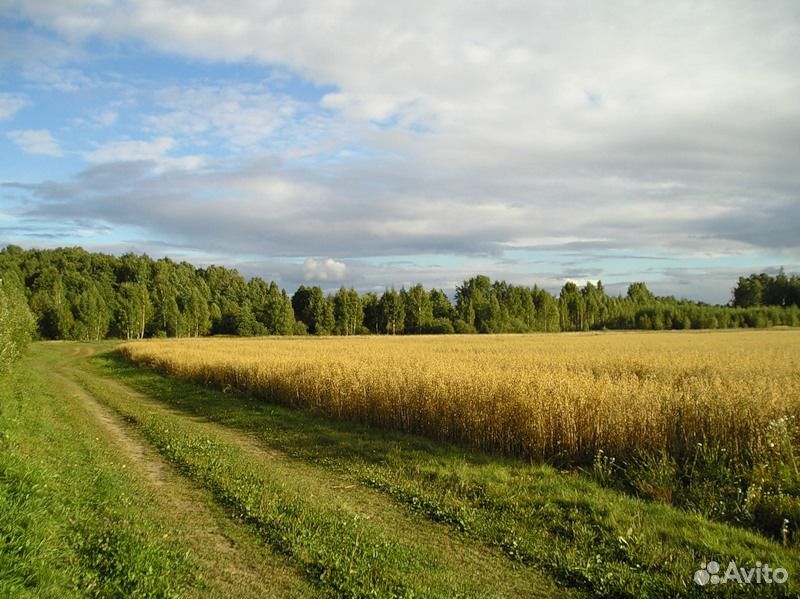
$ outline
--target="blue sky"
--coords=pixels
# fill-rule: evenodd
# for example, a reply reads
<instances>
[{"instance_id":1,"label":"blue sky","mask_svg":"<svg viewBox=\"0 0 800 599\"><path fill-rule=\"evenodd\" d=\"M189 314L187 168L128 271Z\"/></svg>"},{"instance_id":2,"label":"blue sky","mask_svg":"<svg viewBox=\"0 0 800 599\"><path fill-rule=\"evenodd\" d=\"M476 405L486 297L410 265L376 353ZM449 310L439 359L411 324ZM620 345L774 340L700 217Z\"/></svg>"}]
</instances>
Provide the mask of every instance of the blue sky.
<instances>
[{"instance_id":1,"label":"blue sky","mask_svg":"<svg viewBox=\"0 0 800 599\"><path fill-rule=\"evenodd\" d=\"M245 274L274 278L291 290L300 283L378 290L418 282L450 290L476 273L556 290L567 281L602 280L614 293L641 279L658 293L725 303L737 276L755 271L800 270L800 33L800 5L794 2L606 3L597 6L567 2L461 3L447 0L405 3L271 2L181 3L165 0L31 2L0 0L0 243L42 248L73 245L115 253L130 251L237 267Z\"/></svg>"}]
</instances>

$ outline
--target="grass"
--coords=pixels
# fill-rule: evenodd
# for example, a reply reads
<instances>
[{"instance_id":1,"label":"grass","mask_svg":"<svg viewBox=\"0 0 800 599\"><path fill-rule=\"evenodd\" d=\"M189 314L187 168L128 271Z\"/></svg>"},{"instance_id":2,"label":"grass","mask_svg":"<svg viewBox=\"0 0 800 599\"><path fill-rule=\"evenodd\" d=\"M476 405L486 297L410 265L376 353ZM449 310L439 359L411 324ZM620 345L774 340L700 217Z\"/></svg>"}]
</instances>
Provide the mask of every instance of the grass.
<instances>
[{"instance_id":1,"label":"grass","mask_svg":"<svg viewBox=\"0 0 800 599\"><path fill-rule=\"evenodd\" d=\"M0 458L0 597L181 597L185 599L215 597L257 598L314 597L318 594L289 562L265 548L259 536L229 519L207 491L194 486L172 470L109 410L103 410L65 369L67 352L87 352L88 345L36 343L30 357L17 364L0 386L0 429L5 439Z\"/></svg>"},{"instance_id":2,"label":"grass","mask_svg":"<svg viewBox=\"0 0 800 599\"><path fill-rule=\"evenodd\" d=\"M80 406L51 387L36 373L33 360L23 360L0 378L0 545L0 597L42 597L166 598L180 596L193 573L193 566L183 550L162 532L164 521L136 499L141 496L135 484Z\"/></svg>"},{"instance_id":3,"label":"grass","mask_svg":"<svg viewBox=\"0 0 800 599\"><path fill-rule=\"evenodd\" d=\"M370 487L402 508L448 528L457 534L503 552L509 561L552 578L562 587L599 597L690 597L709 592L692 584L691 576L701 563L712 559L724 563L732 559L743 565L761 561L790 570L789 586L714 587L715 596L782 596L796 592L791 573L799 572L800 560L796 552L758 535L661 503L637 499L599 485L592 476L485 454L411 435L322 417L266 403L250 395L220 391L131 366L117 354L106 354L95 361L100 373L123 382L170 407L175 421L159 431L154 441L164 447L183 437L173 425L198 426L189 416L256 437L260 443L286 455L295 462L343 477L353 485ZM428 569L425 560L416 561L408 554L388 549L375 555L389 565L375 581L357 570L351 575L332 574L361 591L380 582L382 591L405 593L418 578L415 568ZM247 456L229 456L218 447L207 455L195 444L190 453L201 473L219 463L228 481L257 480L254 487L263 488L264 479L250 479ZM243 488L224 487L230 503L247 519L247 506L260 505L246 482ZM259 513L251 524L275 532L274 515ZM133 402L119 399L114 406L130 416ZM290 554L294 547L307 543L294 538L287 547ZM371 547L381 535L363 537ZM426 597L438 591L436 585L425 588ZM355 542L351 532L344 543ZM296 496L285 507L301 501ZM442 592L454 594L456 590L443 588ZM224 436L210 441L224 443ZM206 478L204 484L218 484Z\"/></svg>"}]
</instances>

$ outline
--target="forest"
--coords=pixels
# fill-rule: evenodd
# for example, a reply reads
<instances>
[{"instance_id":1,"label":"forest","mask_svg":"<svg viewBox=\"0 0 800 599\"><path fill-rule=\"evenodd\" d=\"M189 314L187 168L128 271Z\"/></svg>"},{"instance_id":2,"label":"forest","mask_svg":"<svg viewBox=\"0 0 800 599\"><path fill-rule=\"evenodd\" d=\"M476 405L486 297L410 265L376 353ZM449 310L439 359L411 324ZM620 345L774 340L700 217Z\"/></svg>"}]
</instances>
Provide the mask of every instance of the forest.
<instances>
[{"instance_id":1,"label":"forest","mask_svg":"<svg viewBox=\"0 0 800 599\"><path fill-rule=\"evenodd\" d=\"M733 290L730 304L724 306L654 295L643 282L631 283L625 296L607 294L601 282L580 287L571 281L564 284L557 296L537 286L518 286L477 274L456 288L453 300L442 289L425 289L422 285L362 294L344 287L329 295L318 286L300 286L291 296L275 283L255 277L248 280L234 269L218 266L198 268L188 263L130 253L120 256L89 252L79 247L39 250L9 245L0 251L0 317L6 338L26 336L31 329L34 337L44 339L100 340L105 338L190 337L209 335L303 335L509 333L635 329L645 330L747 328L800 325L800 277L786 275L782 270L775 276L764 273L740 277ZM0 351L14 352L10 341Z\"/></svg>"}]
</instances>

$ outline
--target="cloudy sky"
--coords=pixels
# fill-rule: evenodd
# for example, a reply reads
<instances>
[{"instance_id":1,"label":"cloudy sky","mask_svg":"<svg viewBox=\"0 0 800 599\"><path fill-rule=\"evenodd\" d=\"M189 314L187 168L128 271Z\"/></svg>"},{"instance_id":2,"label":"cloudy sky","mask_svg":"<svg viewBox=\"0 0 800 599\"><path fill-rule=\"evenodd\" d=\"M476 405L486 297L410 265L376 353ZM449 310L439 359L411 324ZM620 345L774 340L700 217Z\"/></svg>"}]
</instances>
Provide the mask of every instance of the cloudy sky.
<instances>
[{"instance_id":1,"label":"cloudy sky","mask_svg":"<svg viewBox=\"0 0 800 599\"><path fill-rule=\"evenodd\" d=\"M236 0L183 2L168 0L0 1L0 242L32 247L75 245L115 253L134 251L204 263L223 263L293 288L302 281L332 288L344 284L367 290L420 282L449 289L475 273L556 290L566 281L601 280L614 292L639 279L659 293L725 303L738 274L779 268L800 271L800 5L796 0L761 2L407 1L401 2Z\"/></svg>"}]
</instances>

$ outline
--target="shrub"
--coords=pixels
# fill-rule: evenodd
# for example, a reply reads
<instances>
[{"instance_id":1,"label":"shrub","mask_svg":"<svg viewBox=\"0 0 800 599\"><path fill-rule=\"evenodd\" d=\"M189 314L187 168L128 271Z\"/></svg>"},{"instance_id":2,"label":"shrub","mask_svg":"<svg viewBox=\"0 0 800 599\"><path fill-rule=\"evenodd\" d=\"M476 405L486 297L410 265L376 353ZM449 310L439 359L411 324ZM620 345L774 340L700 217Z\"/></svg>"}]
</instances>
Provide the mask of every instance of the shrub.
<instances>
[{"instance_id":1,"label":"shrub","mask_svg":"<svg viewBox=\"0 0 800 599\"><path fill-rule=\"evenodd\" d=\"M14 360L18 359L32 338L34 327L34 320L21 287L12 275L0 275L0 371L7 369Z\"/></svg>"}]
</instances>

